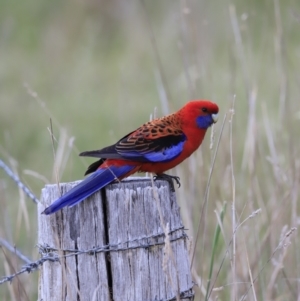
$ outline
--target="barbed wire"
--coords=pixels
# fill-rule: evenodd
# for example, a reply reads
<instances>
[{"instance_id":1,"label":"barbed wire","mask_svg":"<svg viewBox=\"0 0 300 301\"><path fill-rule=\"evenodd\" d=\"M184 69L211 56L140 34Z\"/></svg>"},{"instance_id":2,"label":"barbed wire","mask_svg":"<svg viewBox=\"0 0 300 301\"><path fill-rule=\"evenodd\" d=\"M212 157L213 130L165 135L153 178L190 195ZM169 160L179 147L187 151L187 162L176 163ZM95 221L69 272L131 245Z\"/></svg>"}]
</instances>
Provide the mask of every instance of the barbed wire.
<instances>
[{"instance_id":1,"label":"barbed wire","mask_svg":"<svg viewBox=\"0 0 300 301\"><path fill-rule=\"evenodd\" d=\"M104 252L116 252L123 251L140 248L144 248L146 249L151 247L165 244L164 240L160 242L155 241L149 242L150 238L154 240L160 238L165 238L165 233L160 233L152 235L146 236L130 240L116 244L107 244L103 246L99 247L94 247L90 249L85 250L73 249L59 249L51 247L47 245L38 245L39 250L43 254L48 254L54 252L59 253L63 253L61 252L68 253L62 257L74 256L84 254L94 255L98 253ZM184 231L178 236L174 238L169 238L170 242L176 241L182 239L187 239L188 237ZM180 230L186 230L183 225L170 231L167 235L171 235ZM134 243L138 244L136 245L124 247L123 245L130 244Z\"/></svg>"},{"instance_id":2,"label":"barbed wire","mask_svg":"<svg viewBox=\"0 0 300 301\"><path fill-rule=\"evenodd\" d=\"M39 202L39 200L31 191L20 179L0 158L0 166L11 179L16 183L18 187L22 189L27 196L35 203L38 204Z\"/></svg>"},{"instance_id":3,"label":"barbed wire","mask_svg":"<svg viewBox=\"0 0 300 301\"><path fill-rule=\"evenodd\" d=\"M40 266L42 266L44 262L49 261L51 262L55 262L59 261L59 258L54 258L50 255L46 256L43 256L39 261L33 262L22 267L22 269L15 273L9 276L4 277L1 281L0 279L0 285L6 282L10 282L11 283L14 278L24 273L30 273L36 270L38 270ZM194 298L193 286L188 289L180 292L179 296L181 297L179 298ZM156 299L152 301L175 301L177 300L177 296L176 296L166 299Z\"/></svg>"},{"instance_id":4,"label":"barbed wire","mask_svg":"<svg viewBox=\"0 0 300 301\"><path fill-rule=\"evenodd\" d=\"M117 252L141 248L147 249L156 246L165 244L165 233L159 233L154 235L144 236L136 239L130 240L116 244L108 244L101 246L96 246L86 250L74 249L60 249L52 247L46 244L42 245L37 245L41 258L35 261L31 260L13 245L4 239L0 237L0 248L4 247L19 258L26 263L17 271L10 275L2 277L0 280L0 285L8 282L11 283L14 279L23 274L27 273L29 274L38 270L46 262L61 262L62 259L72 256L76 256L84 254L93 255L100 253ZM39 200L11 169L0 159L0 166L5 172L15 183L35 204L39 203ZM168 232L168 236L171 236L180 230L180 234L168 239L171 242L183 239L188 239L188 237L184 231L184 227L181 226ZM179 292L179 297L182 299L189 298L193 300L194 297L193 286L188 289ZM156 299L152 301L176 301L178 296L177 295L170 298L164 299ZM157 241L161 238L164 240Z\"/></svg>"},{"instance_id":5,"label":"barbed wire","mask_svg":"<svg viewBox=\"0 0 300 301\"><path fill-rule=\"evenodd\" d=\"M27 257L23 258L27 264L25 265L17 272L8 276L3 277L0 281L0 285L6 282L11 282L16 277L24 273L30 273L36 270L41 266L47 261L54 262L60 262L61 259L66 258L72 256L77 256L82 254L95 255L98 253L117 252L141 248L147 249L151 247L165 244L164 240L160 242L156 241L159 238L165 238L165 233L159 233L154 235L144 236L136 239L130 240L116 244L108 244L101 246L96 246L90 249L85 250L75 249L60 249L52 247L46 244L42 245L37 245L41 258L36 261L30 261ZM183 226L170 230L167 235L171 236L175 233L181 231L181 233L176 237L168 239L171 242L176 241L182 239L188 239L188 237L184 231L185 230ZM15 253L15 248L14 248L8 244L8 249L14 253ZM130 244L135 244L135 245L124 247L124 245L128 245ZM6 244L1 244L6 247ZM167 299L162 301L168 301ZM150 242L149 240L153 240ZM23 257L17 256L21 258Z\"/></svg>"},{"instance_id":6,"label":"barbed wire","mask_svg":"<svg viewBox=\"0 0 300 301\"><path fill-rule=\"evenodd\" d=\"M18 249L14 246L9 243L9 242L2 238L0 238L0 247L4 247L12 253L14 254L23 261L28 264L29 264L33 261L26 256Z\"/></svg>"},{"instance_id":7,"label":"barbed wire","mask_svg":"<svg viewBox=\"0 0 300 301\"><path fill-rule=\"evenodd\" d=\"M3 277L0 281L0 285L5 283L6 282L10 282L10 284L13 280L13 279L22 274L26 273L30 273L37 270L44 262L48 261L52 262L59 261L59 259L51 256L52 255L47 255L49 256L44 256L40 259L36 261L23 266L20 270L15 273L8 276Z\"/></svg>"},{"instance_id":8,"label":"barbed wire","mask_svg":"<svg viewBox=\"0 0 300 301\"><path fill-rule=\"evenodd\" d=\"M190 288L184 291L181 291L179 295L180 299L191 298L195 298L194 297L193 287ZM175 301L177 300L177 296L176 296L166 299L153 300L156 301ZM191 299L193 300L195 299Z\"/></svg>"}]
</instances>

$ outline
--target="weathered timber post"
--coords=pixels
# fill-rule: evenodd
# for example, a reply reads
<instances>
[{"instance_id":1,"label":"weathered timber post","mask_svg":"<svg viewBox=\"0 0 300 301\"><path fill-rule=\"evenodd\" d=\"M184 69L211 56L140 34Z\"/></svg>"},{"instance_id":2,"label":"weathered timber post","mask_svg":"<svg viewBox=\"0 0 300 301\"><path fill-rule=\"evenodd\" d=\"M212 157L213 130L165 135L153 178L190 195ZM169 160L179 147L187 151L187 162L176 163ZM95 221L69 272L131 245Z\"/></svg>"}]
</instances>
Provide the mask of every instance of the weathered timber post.
<instances>
[{"instance_id":1,"label":"weathered timber post","mask_svg":"<svg viewBox=\"0 0 300 301\"><path fill-rule=\"evenodd\" d=\"M39 214L59 196L57 185L47 185L42 191L42 201L43 205L39 204L38 215L38 242L43 257L54 258L53 262L46 260L41 268L39 283L39 300L48 301L93 301L147 301L194 300L193 287L189 265L187 246L188 242L183 227L178 206L176 200L175 193L170 192L169 185L167 181L156 181L153 188L150 178L130 178L119 183L113 184L108 186L73 208L66 208L50 216ZM66 192L79 182L60 184L62 194Z\"/></svg>"}]
</instances>

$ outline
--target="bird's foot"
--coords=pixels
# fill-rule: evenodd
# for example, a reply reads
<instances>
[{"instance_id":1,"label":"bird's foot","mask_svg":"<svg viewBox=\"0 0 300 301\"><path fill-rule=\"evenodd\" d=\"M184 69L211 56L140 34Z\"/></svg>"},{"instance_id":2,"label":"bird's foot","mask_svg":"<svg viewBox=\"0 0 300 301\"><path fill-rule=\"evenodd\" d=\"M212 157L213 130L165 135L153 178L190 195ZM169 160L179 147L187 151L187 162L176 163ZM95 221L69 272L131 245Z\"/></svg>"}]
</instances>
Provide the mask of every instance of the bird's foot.
<instances>
[{"instance_id":1,"label":"bird's foot","mask_svg":"<svg viewBox=\"0 0 300 301\"><path fill-rule=\"evenodd\" d=\"M163 174L159 174L155 176L154 177L154 181L159 180L164 180L168 181L169 184L172 192L175 192L174 182L172 181L175 181L177 185L178 183L178 189L181 186L180 181L180 177L176 176L174 176L162 173Z\"/></svg>"}]
</instances>

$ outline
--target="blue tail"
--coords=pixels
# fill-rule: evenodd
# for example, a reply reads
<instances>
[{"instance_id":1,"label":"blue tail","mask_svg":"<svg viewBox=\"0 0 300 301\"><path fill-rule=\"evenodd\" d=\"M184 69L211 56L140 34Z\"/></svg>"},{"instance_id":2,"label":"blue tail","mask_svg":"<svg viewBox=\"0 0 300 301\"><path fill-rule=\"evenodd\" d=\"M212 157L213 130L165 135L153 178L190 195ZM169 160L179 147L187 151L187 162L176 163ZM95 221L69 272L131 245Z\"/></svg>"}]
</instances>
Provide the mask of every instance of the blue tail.
<instances>
[{"instance_id":1,"label":"blue tail","mask_svg":"<svg viewBox=\"0 0 300 301\"><path fill-rule=\"evenodd\" d=\"M111 168L99 169L65 194L54 202L41 213L48 215L53 213L61 209L66 206L71 207L82 201L94 193L107 185L117 178L121 177L131 171L135 166L126 165L121 167L113 166L109 167Z\"/></svg>"}]
</instances>

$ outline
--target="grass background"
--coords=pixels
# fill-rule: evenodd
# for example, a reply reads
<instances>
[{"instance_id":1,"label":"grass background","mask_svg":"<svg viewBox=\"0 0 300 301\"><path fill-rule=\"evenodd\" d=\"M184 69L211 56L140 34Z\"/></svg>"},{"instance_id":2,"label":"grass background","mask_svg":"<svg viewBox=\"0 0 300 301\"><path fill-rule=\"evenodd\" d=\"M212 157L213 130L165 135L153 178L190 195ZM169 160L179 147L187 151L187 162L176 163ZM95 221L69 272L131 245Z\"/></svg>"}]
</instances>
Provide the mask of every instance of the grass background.
<instances>
[{"instance_id":1,"label":"grass background","mask_svg":"<svg viewBox=\"0 0 300 301\"><path fill-rule=\"evenodd\" d=\"M300 179L299 140L300 118L300 1L195 1L137 1L103 0L29 1L1 0L0 5L0 155L38 196L45 183L54 183L56 169L62 182L82 179L85 169L92 160L79 158L78 152L102 147L110 144L149 119L155 108L157 117L176 110L190 99L207 98L219 103L221 121L216 125L214 147L210 150L209 133L201 149L173 172L181 177L182 186L177 193L185 226L189 229L190 239L194 242L212 160L224 115L227 115L212 178L208 200L201 225L193 272L196 288L196 300L203 300L208 279L212 249L215 249L211 300L240 300L250 287L252 277L256 282L248 293L248 300L296 300L300 298L300 269L299 234L286 235L291 228L299 225L299 211L298 207ZM24 197L4 172L0 171L0 236L15 245L31 258L37 258L36 241L36 206ZM37 300L37 274L20 276L19 281L0 286L0 300ZM10 274L22 264L2 247L0 253L0 276ZM212 247L217 218L225 201L227 208L218 242ZM57 153L54 161L51 138L48 129L51 116ZM260 214L252 214L260 208Z\"/></svg>"}]
</instances>

